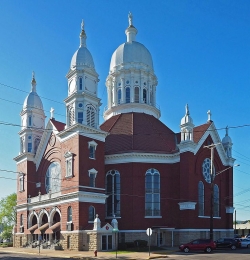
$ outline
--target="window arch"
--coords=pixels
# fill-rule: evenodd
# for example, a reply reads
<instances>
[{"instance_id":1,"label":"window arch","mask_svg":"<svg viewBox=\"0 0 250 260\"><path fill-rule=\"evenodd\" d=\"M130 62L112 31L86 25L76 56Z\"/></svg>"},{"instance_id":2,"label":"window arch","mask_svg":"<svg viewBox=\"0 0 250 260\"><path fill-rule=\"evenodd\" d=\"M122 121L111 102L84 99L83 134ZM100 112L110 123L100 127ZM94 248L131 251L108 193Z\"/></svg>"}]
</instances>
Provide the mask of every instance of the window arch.
<instances>
[{"instance_id":1,"label":"window arch","mask_svg":"<svg viewBox=\"0 0 250 260\"><path fill-rule=\"evenodd\" d=\"M88 221L94 221L95 217L95 208L92 206L90 206L88 211L89 215L88 217Z\"/></svg>"},{"instance_id":2,"label":"window arch","mask_svg":"<svg viewBox=\"0 0 250 260\"><path fill-rule=\"evenodd\" d=\"M147 103L147 90L145 89L143 89L143 103Z\"/></svg>"},{"instance_id":3,"label":"window arch","mask_svg":"<svg viewBox=\"0 0 250 260\"><path fill-rule=\"evenodd\" d=\"M82 90L83 82L82 77L80 77L79 80L79 90Z\"/></svg>"},{"instance_id":4,"label":"window arch","mask_svg":"<svg viewBox=\"0 0 250 260\"><path fill-rule=\"evenodd\" d=\"M139 103L139 87L135 87L134 92L134 101L135 103Z\"/></svg>"},{"instance_id":5,"label":"window arch","mask_svg":"<svg viewBox=\"0 0 250 260\"><path fill-rule=\"evenodd\" d=\"M219 188L217 184L215 184L214 187L214 217L219 217Z\"/></svg>"},{"instance_id":6,"label":"window arch","mask_svg":"<svg viewBox=\"0 0 250 260\"><path fill-rule=\"evenodd\" d=\"M145 175L145 216L160 216L160 173L155 169L152 168L148 170L147 171Z\"/></svg>"},{"instance_id":7,"label":"window arch","mask_svg":"<svg viewBox=\"0 0 250 260\"><path fill-rule=\"evenodd\" d=\"M130 103L130 87L126 87L126 103Z\"/></svg>"},{"instance_id":8,"label":"window arch","mask_svg":"<svg viewBox=\"0 0 250 260\"><path fill-rule=\"evenodd\" d=\"M67 210L67 222L72 222L72 208L70 205Z\"/></svg>"},{"instance_id":9,"label":"window arch","mask_svg":"<svg viewBox=\"0 0 250 260\"><path fill-rule=\"evenodd\" d=\"M121 104L121 89L118 89L117 93L118 99L118 104Z\"/></svg>"},{"instance_id":10,"label":"window arch","mask_svg":"<svg viewBox=\"0 0 250 260\"><path fill-rule=\"evenodd\" d=\"M120 173L116 170L110 170L106 175L106 194L109 195L109 196L106 201L106 216L109 217L113 217L114 215L117 217L121 216L120 215Z\"/></svg>"},{"instance_id":11,"label":"window arch","mask_svg":"<svg viewBox=\"0 0 250 260\"><path fill-rule=\"evenodd\" d=\"M69 126L72 126L74 123L74 108L70 106L68 112Z\"/></svg>"},{"instance_id":12,"label":"window arch","mask_svg":"<svg viewBox=\"0 0 250 260\"><path fill-rule=\"evenodd\" d=\"M94 107L90 106L88 106L87 109L87 125L94 127L96 126L95 117L96 115Z\"/></svg>"},{"instance_id":13,"label":"window arch","mask_svg":"<svg viewBox=\"0 0 250 260\"><path fill-rule=\"evenodd\" d=\"M202 181L199 181L198 186L198 215L200 216L204 216L204 185Z\"/></svg>"}]
</instances>

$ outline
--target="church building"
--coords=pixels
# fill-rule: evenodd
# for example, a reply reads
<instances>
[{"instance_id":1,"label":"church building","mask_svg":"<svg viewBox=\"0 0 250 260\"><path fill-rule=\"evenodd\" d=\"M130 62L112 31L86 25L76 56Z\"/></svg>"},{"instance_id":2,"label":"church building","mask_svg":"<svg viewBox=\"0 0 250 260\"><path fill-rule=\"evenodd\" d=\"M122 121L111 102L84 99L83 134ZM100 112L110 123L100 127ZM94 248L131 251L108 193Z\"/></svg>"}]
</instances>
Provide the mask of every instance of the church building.
<instances>
[{"instance_id":1,"label":"church building","mask_svg":"<svg viewBox=\"0 0 250 260\"><path fill-rule=\"evenodd\" d=\"M211 112L207 111L207 120L201 125L195 125L195 121L191 116L191 109L186 105L180 123L180 131L176 133L160 121L161 112L156 102L157 80L150 51L143 44L136 41L137 30L133 23L131 12L128 17L128 27L125 31L126 39L113 53L106 81L107 93L107 105L103 113L104 123L99 124L101 100L98 96L98 86L99 78L92 55L87 47L87 37L82 22L80 36L80 45L72 57L69 70L67 74L68 88L65 92L66 121L62 123L56 119L52 108L50 118L46 120L42 101L38 94L40 89L33 74L31 84L31 90L24 102L21 113L20 152L14 159L17 164L18 177L17 188L17 223L14 236L14 247L32 246L39 241L45 247L52 247L59 244L63 249L82 250L114 250L118 244L123 244L137 240L149 240L146 232L147 228L152 228L151 245L164 246L175 246L196 238L209 238L211 217L213 221L214 238L233 235L233 172L232 141L228 133L221 139L211 118Z\"/></svg>"}]
</instances>

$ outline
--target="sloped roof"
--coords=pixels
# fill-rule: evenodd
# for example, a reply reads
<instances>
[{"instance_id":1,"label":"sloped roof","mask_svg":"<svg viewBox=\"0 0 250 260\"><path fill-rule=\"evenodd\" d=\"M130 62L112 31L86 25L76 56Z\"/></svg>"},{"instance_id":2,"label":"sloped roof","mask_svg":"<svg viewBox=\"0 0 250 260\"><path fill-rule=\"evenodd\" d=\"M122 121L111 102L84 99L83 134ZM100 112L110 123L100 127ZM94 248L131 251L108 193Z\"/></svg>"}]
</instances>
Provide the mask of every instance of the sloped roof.
<instances>
[{"instance_id":1,"label":"sloped roof","mask_svg":"<svg viewBox=\"0 0 250 260\"><path fill-rule=\"evenodd\" d=\"M105 145L105 154L112 154L130 152L163 153L172 153L176 152L176 134L165 125L159 120L153 116L143 113L138 113L132 112L130 113L123 113L112 117L103 123L100 127L103 131L109 132L109 134L106 138Z\"/></svg>"},{"instance_id":2,"label":"sloped roof","mask_svg":"<svg viewBox=\"0 0 250 260\"><path fill-rule=\"evenodd\" d=\"M208 122L202 125L195 127L194 126L193 133L193 141L196 143L198 143L204 134L212 123L212 121L208 121Z\"/></svg>"},{"instance_id":3,"label":"sloped roof","mask_svg":"<svg viewBox=\"0 0 250 260\"><path fill-rule=\"evenodd\" d=\"M61 122L54 120L56 119L51 119L50 118L51 122L59 132L64 130L65 128L65 124Z\"/></svg>"}]
</instances>

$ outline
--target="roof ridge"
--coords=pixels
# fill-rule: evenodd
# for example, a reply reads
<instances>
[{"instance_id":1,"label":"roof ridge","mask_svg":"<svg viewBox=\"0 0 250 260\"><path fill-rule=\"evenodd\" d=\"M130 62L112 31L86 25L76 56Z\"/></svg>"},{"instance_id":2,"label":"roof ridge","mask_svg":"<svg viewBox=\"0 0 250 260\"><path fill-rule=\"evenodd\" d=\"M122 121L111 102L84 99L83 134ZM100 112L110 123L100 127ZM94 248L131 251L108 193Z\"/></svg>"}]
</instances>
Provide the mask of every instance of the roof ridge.
<instances>
[{"instance_id":1,"label":"roof ridge","mask_svg":"<svg viewBox=\"0 0 250 260\"><path fill-rule=\"evenodd\" d=\"M116 123L121 116L121 115L120 113L117 117L117 118L114 122L110 127L108 130L109 133L110 131Z\"/></svg>"}]
</instances>

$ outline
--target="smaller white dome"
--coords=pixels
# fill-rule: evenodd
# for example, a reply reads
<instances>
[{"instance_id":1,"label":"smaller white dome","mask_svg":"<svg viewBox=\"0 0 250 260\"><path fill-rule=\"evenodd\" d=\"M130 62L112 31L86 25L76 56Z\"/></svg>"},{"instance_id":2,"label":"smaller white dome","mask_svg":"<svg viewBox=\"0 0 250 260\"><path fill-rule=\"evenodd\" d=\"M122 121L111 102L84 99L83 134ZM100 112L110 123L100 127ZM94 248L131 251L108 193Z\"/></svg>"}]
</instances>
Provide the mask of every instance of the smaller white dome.
<instances>
[{"instance_id":1,"label":"smaller white dome","mask_svg":"<svg viewBox=\"0 0 250 260\"><path fill-rule=\"evenodd\" d=\"M94 69L95 67L93 59L91 54L87 48L83 46L81 46L74 54L71 60L71 69L73 69L78 66L85 66Z\"/></svg>"},{"instance_id":2,"label":"smaller white dome","mask_svg":"<svg viewBox=\"0 0 250 260\"><path fill-rule=\"evenodd\" d=\"M225 136L222 140L222 142L223 144L232 143L232 141L230 137L229 136Z\"/></svg>"},{"instance_id":3,"label":"smaller white dome","mask_svg":"<svg viewBox=\"0 0 250 260\"><path fill-rule=\"evenodd\" d=\"M181 119L181 125L188 124L186 123L193 124L193 120L190 115L189 110L188 103L186 106L186 112L185 116Z\"/></svg>"},{"instance_id":4,"label":"smaller white dome","mask_svg":"<svg viewBox=\"0 0 250 260\"><path fill-rule=\"evenodd\" d=\"M25 99L23 106L23 109L36 109L43 110L43 105L41 100L37 93L35 91L31 91Z\"/></svg>"}]
</instances>

